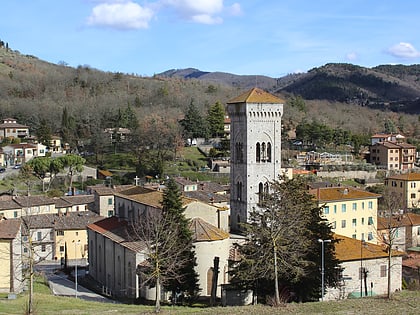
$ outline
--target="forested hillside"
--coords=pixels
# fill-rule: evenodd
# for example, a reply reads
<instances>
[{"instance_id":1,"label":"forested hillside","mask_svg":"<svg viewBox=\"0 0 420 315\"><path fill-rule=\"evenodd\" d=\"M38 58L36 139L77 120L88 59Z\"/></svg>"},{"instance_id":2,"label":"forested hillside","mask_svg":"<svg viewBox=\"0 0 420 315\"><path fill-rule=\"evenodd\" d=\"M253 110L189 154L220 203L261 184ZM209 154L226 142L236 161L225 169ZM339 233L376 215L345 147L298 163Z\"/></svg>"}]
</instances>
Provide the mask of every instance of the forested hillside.
<instances>
[{"instance_id":1,"label":"forested hillside","mask_svg":"<svg viewBox=\"0 0 420 315\"><path fill-rule=\"evenodd\" d=\"M419 136L418 124L420 85L417 66L382 66L370 69L349 65L326 65L303 74L296 74L276 79L257 75L241 76L225 73L208 73L195 69L171 70L153 77L145 77L129 74L104 72L82 64L76 68L68 67L65 63L51 64L29 55L23 55L9 47L2 45L0 49L0 118L13 117L20 123L30 125L32 133L47 126L55 134L67 128L78 140L91 139L103 128L120 126L125 112L135 112L141 126L149 121L157 119L166 126L175 127L192 101L204 116L210 106L219 101L223 104L250 87L257 86L286 99L283 122L287 133L292 137L294 129L299 123L315 121L333 128L348 130L354 133L370 133L384 131L385 124L391 122L395 128L411 137ZM63 122L64 110L67 116Z\"/></svg>"}]
</instances>

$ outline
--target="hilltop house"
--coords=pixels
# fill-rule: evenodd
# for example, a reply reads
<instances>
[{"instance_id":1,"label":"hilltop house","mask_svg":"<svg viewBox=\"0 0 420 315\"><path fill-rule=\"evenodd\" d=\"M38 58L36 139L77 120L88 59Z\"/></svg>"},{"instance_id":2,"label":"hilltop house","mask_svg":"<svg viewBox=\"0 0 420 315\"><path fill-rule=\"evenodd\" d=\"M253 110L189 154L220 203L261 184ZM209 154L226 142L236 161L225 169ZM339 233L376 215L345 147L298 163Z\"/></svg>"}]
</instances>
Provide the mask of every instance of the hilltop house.
<instances>
[{"instance_id":1,"label":"hilltop house","mask_svg":"<svg viewBox=\"0 0 420 315\"><path fill-rule=\"evenodd\" d=\"M5 118L1 124L0 125L0 141L1 141L5 138L12 138L10 139L17 138L22 139L28 137L29 135L29 127L24 125L20 124L17 123L16 119L12 118Z\"/></svg>"},{"instance_id":2,"label":"hilltop house","mask_svg":"<svg viewBox=\"0 0 420 315\"><path fill-rule=\"evenodd\" d=\"M376 236L375 229L377 225L377 203L380 195L357 189L350 187L322 187L324 188L311 189L310 193L314 195L320 207L323 206L323 215L332 225L333 231L337 234L361 240L366 240L372 243L376 243Z\"/></svg>"}]
</instances>

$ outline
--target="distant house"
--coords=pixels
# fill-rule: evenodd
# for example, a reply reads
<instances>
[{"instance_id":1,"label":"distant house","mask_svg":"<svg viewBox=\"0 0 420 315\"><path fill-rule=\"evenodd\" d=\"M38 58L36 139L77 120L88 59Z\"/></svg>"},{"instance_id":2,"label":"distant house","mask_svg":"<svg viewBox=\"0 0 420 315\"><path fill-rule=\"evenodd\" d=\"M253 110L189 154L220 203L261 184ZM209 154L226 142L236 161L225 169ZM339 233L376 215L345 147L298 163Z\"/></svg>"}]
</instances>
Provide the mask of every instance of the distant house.
<instances>
[{"instance_id":1,"label":"distant house","mask_svg":"<svg viewBox=\"0 0 420 315\"><path fill-rule=\"evenodd\" d=\"M384 168L388 170L403 171L413 169L416 161L416 147L413 145L405 143L392 142L388 141L378 142L370 146L370 161L371 163Z\"/></svg>"},{"instance_id":2,"label":"distant house","mask_svg":"<svg viewBox=\"0 0 420 315\"><path fill-rule=\"evenodd\" d=\"M126 189L135 187L131 185L122 185L110 187L102 185L98 185L96 186L89 186L87 189L88 193L93 196L93 202L91 205L91 210L104 217L110 217L115 215L115 207L114 194Z\"/></svg>"},{"instance_id":3,"label":"distant house","mask_svg":"<svg viewBox=\"0 0 420 315\"><path fill-rule=\"evenodd\" d=\"M62 144L62 140L61 137L57 136L51 136L51 139L49 145L49 149L52 154L56 154L65 153L65 149L64 151Z\"/></svg>"},{"instance_id":4,"label":"distant house","mask_svg":"<svg viewBox=\"0 0 420 315\"><path fill-rule=\"evenodd\" d=\"M332 225L333 231L337 234L361 240L365 240L369 242L376 243L376 235L375 230L377 222L378 200L380 195L351 187L322 187L324 188L311 189L310 192L316 199L320 207L323 206L323 215Z\"/></svg>"},{"instance_id":5,"label":"distant house","mask_svg":"<svg viewBox=\"0 0 420 315\"><path fill-rule=\"evenodd\" d=\"M6 219L1 217L0 222L0 293L13 293L17 294L22 292L25 284L23 280L22 271L22 254L21 223L20 219Z\"/></svg>"},{"instance_id":6,"label":"distant house","mask_svg":"<svg viewBox=\"0 0 420 315\"><path fill-rule=\"evenodd\" d=\"M336 257L340 261L340 265L342 269L341 280L341 284L336 288L327 288L324 300L334 300L352 297L379 295L386 295L388 284L388 272L391 272L391 293L401 290L402 278L402 258L405 252L397 251L393 251L391 261L391 270L388 270L388 252L382 246L361 241L341 235L334 236L340 240L335 246Z\"/></svg>"},{"instance_id":7,"label":"distant house","mask_svg":"<svg viewBox=\"0 0 420 315\"><path fill-rule=\"evenodd\" d=\"M108 135L111 144L118 142L127 142L128 140L129 135L131 134L131 130L127 128L107 128L103 131Z\"/></svg>"},{"instance_id":8,"label":"distant house","mask_svg":"<svg viewBox=\"0 0 420 315\"><path fill-rule=\"evenodd\" d=\"M386 133L379 133L371 136L371 145L375 145L376 143L383 142L387 142L385 141L392 142L401 142L405 140L405 138L404 136L400 134Z\"/></svg>"},{"instance_id":9,"label":"distant house","mask_svg":"<svg viewBox=\"0 0 420 315\"><path fill-rule=\"evenodd\" d=\"M22 143L18 144L10 144L3 147L3 150L6 157L6 161L7 165L13 165L27 162L28 161L34 157L37 156L38 149L37 145L33 144L25 143Z\"/></svg>"},{"instance_id":10,"label":"distant house","mask_svg":"<svg viewBox=\"0 0 420 315\"><path fill-rule=\"evenodd\" d=\"M25 125L19 124L17 123L16 119L12 118L5 118L1 124L0 122L0 141L1 141L5 138L18 138L22 139L28 137L29 135L29 127Z\"/></svg>"}]
</instances>

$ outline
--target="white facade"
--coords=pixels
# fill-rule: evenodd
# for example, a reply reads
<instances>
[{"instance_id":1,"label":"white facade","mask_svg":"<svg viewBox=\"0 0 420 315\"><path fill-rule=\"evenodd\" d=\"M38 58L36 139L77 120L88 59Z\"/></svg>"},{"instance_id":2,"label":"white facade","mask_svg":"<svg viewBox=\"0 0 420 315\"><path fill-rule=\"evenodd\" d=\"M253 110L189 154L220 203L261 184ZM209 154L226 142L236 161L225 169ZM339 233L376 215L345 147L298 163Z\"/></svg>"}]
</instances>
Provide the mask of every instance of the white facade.
<instances>
[{"instance_id":1,"label":"white facade","mask_svg":"<svg viewBox=\"0 0 420 315\"><path fill-rule=\"evenodd\" d=\"M276 180L281 173L281 120L283 113L283 101L274 96L259 89L255 88L228 102L228 108L229 116L231 120L231 138L230 142L231 158L231 171L230 175L231 189L231 230L238 230L240 223L248 220L250 212L258 207L259 199L263 192L268 190L269 182Z\"/></svg>"}]
</instances>

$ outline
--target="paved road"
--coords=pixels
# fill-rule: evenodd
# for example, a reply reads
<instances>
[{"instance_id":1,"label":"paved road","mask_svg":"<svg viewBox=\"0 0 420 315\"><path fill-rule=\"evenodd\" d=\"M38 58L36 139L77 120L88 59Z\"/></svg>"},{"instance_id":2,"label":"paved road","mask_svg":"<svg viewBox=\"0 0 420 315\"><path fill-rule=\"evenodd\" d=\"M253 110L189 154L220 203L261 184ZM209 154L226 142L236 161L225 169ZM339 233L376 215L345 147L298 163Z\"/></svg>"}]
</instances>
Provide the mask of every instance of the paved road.
<instances>
[{"instance_id":1,"label":"paved road","mask_svg":"<svg viewBox=\"0 0 420 315\"><path fill-rule=\"evenodd\" d=\"M76 290L75 282L71 281L66 277L68 276L59 270L59 265L54 263L43 263L36 266L36 270L44 272L49 282L49 285L54 295L73 297L93 301L97 301L111 303L116 303L116 301L107 298L101 295L97 294L82 286L78 285Z\"/></svg>"}]
</instances>

